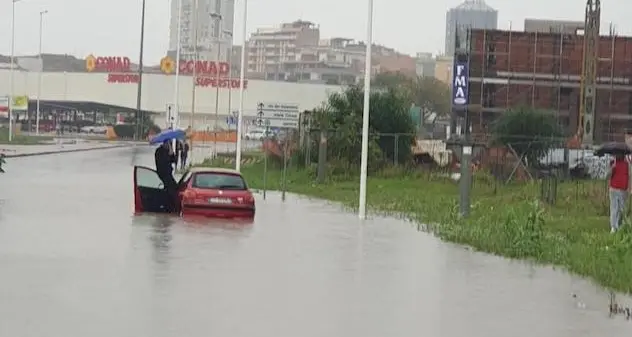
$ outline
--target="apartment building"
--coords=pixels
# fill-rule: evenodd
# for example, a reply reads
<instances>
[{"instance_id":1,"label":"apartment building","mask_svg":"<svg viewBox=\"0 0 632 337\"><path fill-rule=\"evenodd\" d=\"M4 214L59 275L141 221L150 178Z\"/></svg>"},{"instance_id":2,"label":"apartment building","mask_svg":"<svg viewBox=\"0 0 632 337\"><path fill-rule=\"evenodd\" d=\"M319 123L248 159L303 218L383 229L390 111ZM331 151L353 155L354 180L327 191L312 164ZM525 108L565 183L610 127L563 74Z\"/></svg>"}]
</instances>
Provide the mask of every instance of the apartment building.
<instances>
[{"instance_id":1,"label":"apartment building","mask_svg":"<svg viewBox=\"0 0 632 337\"><path fill-rule=\"evenodd\" d=\"M583 21L552 20L540 19L524 19L524 32L551 33L557 33L562 32L565 34L575 34L579 31L584 30L585 25Z\"/></svg>"},{"instance_id":2,"label":"apartment building","mask_svg":"<svg viewBox=\"0 0 632 337\"><path fill-rule=\"evenodd\" d=\"M178 4L179 0L171 0L170 38L168 54L175 59L178 42L178 22L180 17L180 35L181 57L185 59L194 58L197 51L197 59L215 61L225 61L229 59L233 39L232 35L235 0L182 0L182 7L179 11Z\"/></svg>"},{"instance_id":3,"label":"apartment building","mask_svg":"<svg viewBox=\"0 0 632 337\"><path fill-rule=\"evenodd\" d=\"M311 22L299 20L291 23L283 23L280 27L270 28L259 28L255 33L251 34L248 44L247 62L249 75L271 80L284 80L282 68L284 62L295 61L298 53L301 48L306 47L318 46L320 38L320 31L318 26Z\"/></svg>"},{"instance_id":4,"label":"apartment building","mask_svg":"<svg viewBox=\"0 0 632 337\"><path fill-rule=\"evenodd\" d=\"M437 56L435 59L435 66L434 77L440 81L450 85L452 81L452 77L454 60L452 56L447 56Z\"/></svg>"},{"instance_id":5,"label":"apartment building","mask_svg":"<svg viewBox=\"0 0 632 337\"><path fill-rule=\"evenodd\" d=\"M422 77L434 77L436 68L436 59L434 58L432 53L422 52L417 53L415 58L416 68L416 75Z\"/></svg>"}]
</instances>

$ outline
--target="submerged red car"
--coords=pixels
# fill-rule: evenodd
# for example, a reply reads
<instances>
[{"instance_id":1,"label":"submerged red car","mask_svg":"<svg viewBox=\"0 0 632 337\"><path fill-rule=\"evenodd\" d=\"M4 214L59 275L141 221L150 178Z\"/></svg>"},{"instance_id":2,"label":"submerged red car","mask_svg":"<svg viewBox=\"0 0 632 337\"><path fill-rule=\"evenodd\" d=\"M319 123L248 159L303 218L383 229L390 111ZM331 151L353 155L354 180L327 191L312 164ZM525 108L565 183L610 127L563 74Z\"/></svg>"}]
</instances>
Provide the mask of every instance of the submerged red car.
<instances>
[{"instance_id":1,"label":"submerged red car","mask_svg":"<svg viewBox=\"0 0 632 337\"><path fill-rule=\"evenodd\" d=\"M249 189L245 180L241 174L235 170L219 168L192 168L185 173L178 183L178 192L175 200L171 200L170 196L164 189L163 184L155 170L140 166L134 166L134 186L135 212L154 212L163 213L174 212L183 215L194 215L210 217L235 218L254 218L256 208L254 196ZM176 206L174 211L170 209L169 204Z\"/></svg>"}]
</instances>

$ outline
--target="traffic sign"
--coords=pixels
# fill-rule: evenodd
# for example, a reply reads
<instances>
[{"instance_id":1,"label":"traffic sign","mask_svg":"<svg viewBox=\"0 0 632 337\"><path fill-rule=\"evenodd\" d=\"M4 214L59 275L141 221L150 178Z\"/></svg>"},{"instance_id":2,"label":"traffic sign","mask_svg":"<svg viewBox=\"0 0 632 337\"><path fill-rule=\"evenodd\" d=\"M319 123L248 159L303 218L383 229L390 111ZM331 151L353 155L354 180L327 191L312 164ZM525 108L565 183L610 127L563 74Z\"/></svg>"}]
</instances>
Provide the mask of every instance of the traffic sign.
<instances>
[{"instance_id":1,"label":"traffic sign","mask_svg":"<svg viewBox=\"0 0 632 337\"><path fill-rule=\"evenodd\" d=\"M229 125L236 125L238 120L238 117L230 116L226 118L226 123Z\"/></svg>"},{"instance_id":2,"label":"traffic sign","mask_svg":"<svg viewBox=\"0 0 632 337\"><path fill-rule=\"evenodd\" d=\"M282 128L298 129L299 127L300 114L298 105L289 103L280 103L260 102L257 106L257 117L255 121L255 125L260 126Z\"/></svg>"},{"instance_id":3,"label":"traffic sign","mask_svg":"<svg viewBox=\"0 0 632 337\"><path fill-rule=\"evenodd\" d=\"M168 103L166 106L166 122L167 126L173 126L173 125L175 122L175 108L174 104Z\"/></svg>"}]
</instances>

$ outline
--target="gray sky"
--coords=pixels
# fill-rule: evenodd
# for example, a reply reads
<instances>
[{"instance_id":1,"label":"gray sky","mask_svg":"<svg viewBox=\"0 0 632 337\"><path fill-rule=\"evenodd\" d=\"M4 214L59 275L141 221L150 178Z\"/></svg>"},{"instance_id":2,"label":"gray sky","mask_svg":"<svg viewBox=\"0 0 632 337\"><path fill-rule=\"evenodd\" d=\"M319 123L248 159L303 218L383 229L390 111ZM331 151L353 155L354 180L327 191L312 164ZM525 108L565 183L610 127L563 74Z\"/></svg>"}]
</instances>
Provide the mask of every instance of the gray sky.
<instances>
[{"instance_id":1,"label":"gray sky","mask_svg":"<svg viewBox=\"0 0 632 337\"><path fill-rule=\"evenodd\" d=\"M21 0L16 6L16 54L36 54L38 49L39 11L49 10L45 17L44 52L53 53L68 53L82 58L90 54L106 56L128 56L134 61L138 59L141 0ZM374 41L410 54L420 51L438 52L444 47L445 10L458 4L461 0L433 1L391 0L375 0L374 27ZM297 19L307 20L320 24L322 37L339 36L363 40L366 36L366 18L367 0L249 0L248 32L258 27L271 26ZM499 10L499 28L508 28L511 20L515 29L522 29L524 18L537 18L583 20L585 4L582 0L534 0L526 1L504 0L489 0L487 4ZM146 63L155 64L165 53L168 43L170 0L147 0L146 51L145 55ZM609 22L615 22L621 35L632 35L632 26L629 22L629 15L632 11L632 2L621 0L604 0L602 15L602 31L607 31ZM3 26L0 36L0 54L10 54L11 0L3 0L0 6L0 20ZM235 31L236 45L241 43L242 2L237 0L236 6Z\"/></svg>"}]
</instances>

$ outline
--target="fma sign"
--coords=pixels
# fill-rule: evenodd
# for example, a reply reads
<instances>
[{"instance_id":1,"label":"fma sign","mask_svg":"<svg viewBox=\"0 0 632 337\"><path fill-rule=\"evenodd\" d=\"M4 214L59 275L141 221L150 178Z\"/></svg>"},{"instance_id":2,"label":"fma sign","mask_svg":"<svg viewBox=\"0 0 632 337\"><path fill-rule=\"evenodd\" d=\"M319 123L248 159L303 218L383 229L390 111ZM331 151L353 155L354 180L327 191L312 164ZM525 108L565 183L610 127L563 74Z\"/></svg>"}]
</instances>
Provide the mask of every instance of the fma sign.
<instances>
[{"instance_id":1,"label":"fma sign","mask_svg":"<svg viewBox=\"0 0 632 337\"><path fill-rule=\"evenodd\" d=\"M453 105L468 105L468 81L469 71L467 63L463 62L455 62L453 74L452 92L453 94Z\"/></svg>"}]
</instances>

